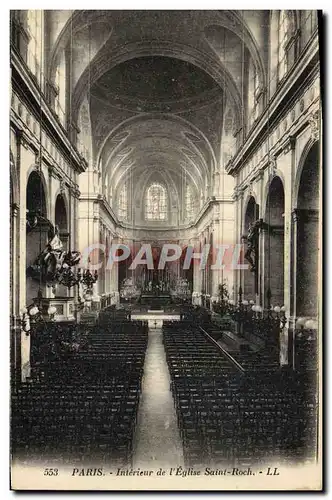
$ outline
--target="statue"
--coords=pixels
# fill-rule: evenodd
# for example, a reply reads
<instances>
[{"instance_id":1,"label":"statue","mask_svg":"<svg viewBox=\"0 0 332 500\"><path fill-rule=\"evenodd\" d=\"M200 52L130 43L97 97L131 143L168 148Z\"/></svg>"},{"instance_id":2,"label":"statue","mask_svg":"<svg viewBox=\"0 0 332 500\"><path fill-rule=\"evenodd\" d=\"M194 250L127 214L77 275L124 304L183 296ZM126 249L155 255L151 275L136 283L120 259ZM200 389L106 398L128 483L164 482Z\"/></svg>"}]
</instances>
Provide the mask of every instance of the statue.
<instances>
[{"instance_id":1,"label":"statue","mask_svg":"<svg viewBox=\"0 0 332 500\"><path fill-rule=\"evenodd\" d=\"M41 217L39 214L38 216L36 212L32 212L29 210L27 210L26 223L27 232L29 233L30 232L38 225L38 221Z\"/></svg>"},{"instance_id":2,"label":"statue","mask_svg":"<svg viewBox=\"0 0 332 500\"><path fill-rule=\"evenodd\" d=\"M48 237L48 241L45 248L36 259L33 264L27 268L27 276L37 281L45 283L49 286L53 286L58 281L61 274L73 266L78 264L81 256L79 252L75 251L71 251L67 252L63 250L63 244L59 236L59 231L58 227L53 225L49 220L44 217L37 214L29 214L27 225L28 231L36 227L39 223L46 222L49 226Z\"/></svg>"},{"instance_id":3,"label":"statue","mask_svg":"<svg viewBox=\"0 0 332 500\"><path fill-rule=\"evenodd\" d=\"M254 222L250 222L248 231L247 240L247 249L244 256L247 261L249 262L250 266L250 271L255 273L257 266L257 262L254 260L256 256L256 248L258 243L259 233L259 229L260 229L266 226L262 219L259 219Z\"/></svg>"}]
</instances>

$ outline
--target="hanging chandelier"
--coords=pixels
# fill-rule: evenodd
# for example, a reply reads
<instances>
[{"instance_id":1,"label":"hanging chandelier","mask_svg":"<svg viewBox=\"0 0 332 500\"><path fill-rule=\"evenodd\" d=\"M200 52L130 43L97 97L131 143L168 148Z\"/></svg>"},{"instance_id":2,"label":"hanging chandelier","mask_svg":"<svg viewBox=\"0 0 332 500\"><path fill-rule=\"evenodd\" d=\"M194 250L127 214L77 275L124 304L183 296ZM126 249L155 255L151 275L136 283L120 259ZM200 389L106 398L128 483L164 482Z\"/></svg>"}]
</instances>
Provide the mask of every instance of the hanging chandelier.
<instances>
[{"instance_id":1,"label":"hanging chandelier","mask_svg":"<svg viewBox=\"0 0 332 500\"><path fill-rule=\"evenodd\" d=\"M94 284L97 282L98 278L98 274L96 270L92 273L89 268L83 271L83 274L79 268L80 280L80 282L88 288L92 288L93 284Z\"/></svg>"},{"instance_id":2,"label":"hanging chandelier","mask_svg":"<svg viewBox=\"0 0 332 500\"><path fill-rule=\"evenodd\" d=\"M71 266L65 263L62 267L57 273L56 278L57 283L66 287L71 288L80 284L88 288L92 288L93 284L97 283L98 277L98 272L95 270L93 274L89 269L83 270L79 267L76 273L73 270Z\"/></svg>"},{"instance_id":3,"label":"hanging chandelier","mask_svg":"<svg viewBox=\"0 0 332 500\"><path fill-rule=\"evenodd\" d=\"M30 306L23 307L20 312L20 320L22 329L28 337L30 335L31 327L35 327L42 324L47 325L47 321L54 322L57 311L56 307L51 305L48 308L46 314L47 314L46 318L42 311L42 307L41 303L42 297L41 293L38 294L38 299L33 302Z\"/></svg>"}]
</instances>

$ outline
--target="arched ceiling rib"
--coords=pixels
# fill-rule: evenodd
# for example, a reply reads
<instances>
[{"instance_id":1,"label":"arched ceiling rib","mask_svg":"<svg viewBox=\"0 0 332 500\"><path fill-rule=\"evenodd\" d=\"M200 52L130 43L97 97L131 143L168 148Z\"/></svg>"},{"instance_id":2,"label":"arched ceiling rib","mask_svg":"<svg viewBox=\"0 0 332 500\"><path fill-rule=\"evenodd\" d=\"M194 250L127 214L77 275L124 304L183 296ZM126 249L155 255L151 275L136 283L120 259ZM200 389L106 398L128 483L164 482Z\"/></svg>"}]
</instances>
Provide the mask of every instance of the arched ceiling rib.
<instances>
[{"instance_id":1,"label":"arched ceiling rib","mask_svg":"<svg viewBox=\"0 0 332 500\"><path fill-rule=\"evenodd\" d=\"M262 85L267 84L261 47L265 34L266 13L262 11L253 14L248 11L76 11L69 17L64 17L50 33L49 43L50 61L48 73L51 80L56 67L58 55L66 47L72 47L70 116L75 125L83 99L89 99L94 162L102 166L102 184L107 178L115 193L131 171L140 182L155 169L161 169L170 182L179 183L186 176L198 192L205 191L205 185L211 185L213 173L219 168L224 110L232 108L233 130L239 130L242 125L244 104L243 52L253 59Z\"/></svg>"},{"instance_id":2,"label":"arched ceiling rib","mask_svg":"<svg viewBox=\"0 0 332 500\"><path fill-rule=\"evenodd\" d=\"M192 62L203 69L220 83L226 82L228 90L235 100L240 97L236 95L235 76L231 70L227 73L224 66L224 75L220 74L223 65L222 54L216 57L207 44L204 35L204 31L208 26L217 25L231 31L245 44L254 60L263 82L265 81L265 73L257 42L248 26L247 20L248 16L247 11L75 11L72 17L67 21L51 51L51 68L56 59L59 48L71 42L72 38L75 45L85 45L86 53L91 42L95 50L90 51L91 61L91 69L87 68L87 61L77 60L74 64L81 65L80 70L75 70L75 75L81 75L80 82L74 81L76 87L72 101L75 108L79 107L81 94L85 92L88 78L97 79L115 65L134 57L146 55L168 55ZM108 26L108 38L103 47L95 43L96 36L101 31L92 28L96 24ZM263 19L264 14L261 10L257 12Z\"/></svg>"},{"instance_id":3,"label":"arched ceiling rib","mask_svg":"<svg viewBox=\"0 0 332 500\"><path fill-rule=\"evenodd\" d=\"M146 165L157 165L169 170L186 172L196 187L203 184L205 178L209 177L211 168L216 162L213 151L206 138L189 123L178 117L170 115L157 117L153 115L147 116L143 115L126 122L105 140L100 153L100 160L104 167L103 176L108 175L110 180L116 187L119 180L123 178L122 174L128 163L135 163L135 170L138 175ZM204 148L200 149L200 144L204 144Z\"/></svg>"}]
</instances>

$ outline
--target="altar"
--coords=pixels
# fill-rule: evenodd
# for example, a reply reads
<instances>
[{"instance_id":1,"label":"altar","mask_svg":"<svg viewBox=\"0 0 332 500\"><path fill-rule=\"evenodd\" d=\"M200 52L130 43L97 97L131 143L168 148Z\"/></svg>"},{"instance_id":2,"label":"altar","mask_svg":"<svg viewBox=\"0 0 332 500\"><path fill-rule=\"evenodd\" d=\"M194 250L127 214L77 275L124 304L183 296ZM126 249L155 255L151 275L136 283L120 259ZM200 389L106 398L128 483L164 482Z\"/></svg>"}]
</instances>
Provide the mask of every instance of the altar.
<instances>
[{"instance_id":1,"label":"altar","mask_svg":"<svg viewBox=\"0 0 332 500\"><path fill-rule=\"evenodd\" d=\"M162 308L164 306L170 305L172 302L172 298L170 294L171 293L165 293L161 292L158 294L146 292L141 294L140 301L139 301L141 305L145 305L150 307L150 308L154 310L158 310Z\"/></svg>"}]
</instances>

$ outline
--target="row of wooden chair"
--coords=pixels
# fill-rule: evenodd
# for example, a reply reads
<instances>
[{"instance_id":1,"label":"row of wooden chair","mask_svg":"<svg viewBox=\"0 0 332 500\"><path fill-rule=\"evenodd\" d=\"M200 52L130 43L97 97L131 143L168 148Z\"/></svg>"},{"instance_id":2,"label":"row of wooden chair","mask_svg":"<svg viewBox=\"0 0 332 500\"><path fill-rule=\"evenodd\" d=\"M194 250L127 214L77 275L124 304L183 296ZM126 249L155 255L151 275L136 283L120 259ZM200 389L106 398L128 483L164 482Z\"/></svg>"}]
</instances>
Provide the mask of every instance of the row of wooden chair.
<instances>
[{"instance_id":1,"label":"row of wooden chair","mask_svg":"<svg viewBox=\"0 0 332 500\"><path fill-rule=\"evenodd\" d=\"M266 461L274 457L281 461L298 460L313 456L316 433L315 413L317 406L313 391L304 397L303 391L293 392L298 386L295 380L288 384L280 378L281 385L277 385L273 380L268 384L268 372L265 380L259 380L254 376L239 372L212 342L194 325L187 322L165 323L163 327L163 339L171 380L171 387L178 419L178 423L183 443L186 466L226 464L242 464Z\"/></svg>"},{"instance_id":2,"label":"row of wooden chair","mask_svg":"<svg viewBox=\"0 0 332 500\"><path fill-rule=\"evenodd\" d=\"M50 361L46 359L39 366L39 380L23 384L12 394L12 428L11 437L13 454L21 459L41 458L50 463L60 457L67 457L71 464L88 460L93 463L106 463L121 466L130 465L132 460L133 438L136 424L147 339L147 327L139 322L123 322L123 317L118 321L114 320L114 310L109 321L105 313L103 323L90 328L87 343L66 362L58 359Z\"/></svg>"}]
</instances>

